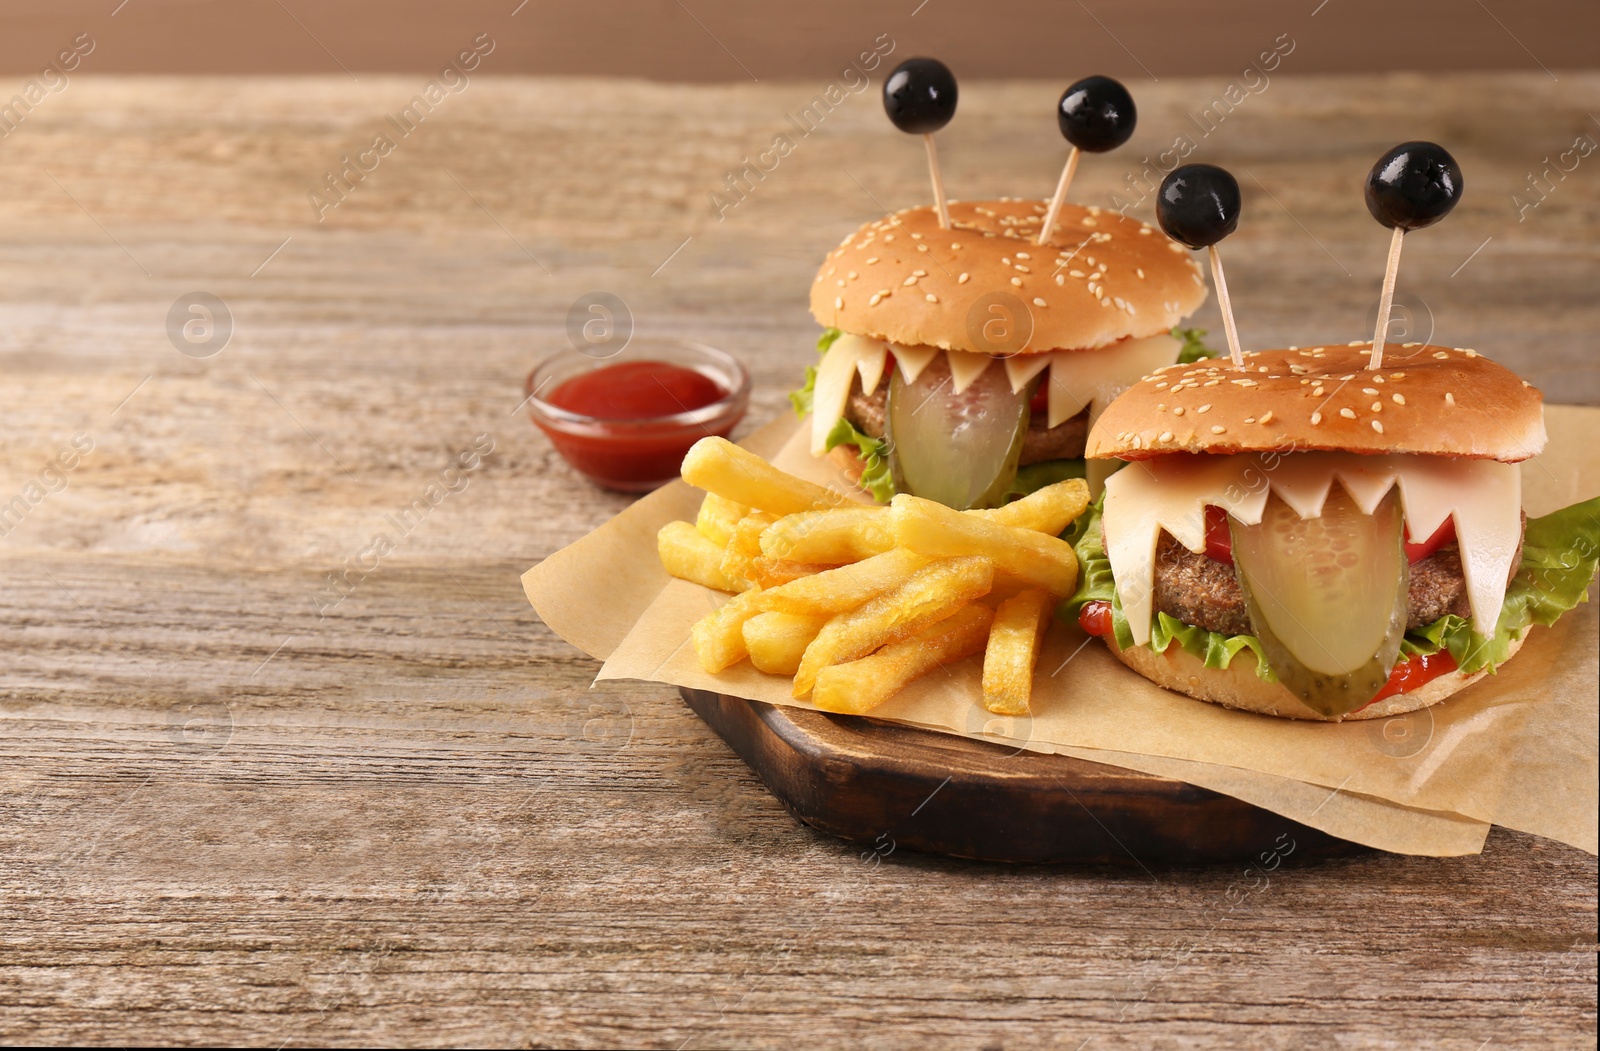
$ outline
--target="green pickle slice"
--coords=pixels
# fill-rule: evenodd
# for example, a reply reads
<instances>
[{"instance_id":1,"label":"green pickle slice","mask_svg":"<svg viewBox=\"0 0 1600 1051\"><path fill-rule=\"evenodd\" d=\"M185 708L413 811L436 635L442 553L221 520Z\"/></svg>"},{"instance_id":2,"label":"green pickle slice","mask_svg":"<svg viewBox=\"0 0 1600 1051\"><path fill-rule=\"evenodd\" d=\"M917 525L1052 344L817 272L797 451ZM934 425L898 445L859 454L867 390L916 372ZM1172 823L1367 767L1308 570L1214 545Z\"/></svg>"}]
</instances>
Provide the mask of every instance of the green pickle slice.
<instances>
[{"instance_id":1,"label":"green pickle slice","mask_svg":"<svg viewBox=\"0 0 1600 1051\"><path fill-rule=\"evenodd\" d=\"M1363 513L1341 486L1333 485L1320 517L1304 520L1275 494L1269 497L1260 523L1251 527L1229 518L1236 572L1255 631L1278 681L1325 718L1345 715L1366 706L1384 686L1397 659L1407 619L1409 568L1403 552L1403 517L1396 492L1391 491L1370 516Z\"/></svg>"},{"instance_id":2,"label":"green pickle slice","mask_svg":"<svg viewBox=\"0 0 1600 1051\"><path fill-rule=\"evenodd\" d=\"M944 354L938 355L922 372L915 383L906 383L899 369L893 369L887 397L885 432L896 491L930 499L959 510L1000 506L1012 487L1029 421L1029 389L1013 394L1006 369L995 361L959 395L952 393L951 376Z\"/></svg>"}]
</instances>

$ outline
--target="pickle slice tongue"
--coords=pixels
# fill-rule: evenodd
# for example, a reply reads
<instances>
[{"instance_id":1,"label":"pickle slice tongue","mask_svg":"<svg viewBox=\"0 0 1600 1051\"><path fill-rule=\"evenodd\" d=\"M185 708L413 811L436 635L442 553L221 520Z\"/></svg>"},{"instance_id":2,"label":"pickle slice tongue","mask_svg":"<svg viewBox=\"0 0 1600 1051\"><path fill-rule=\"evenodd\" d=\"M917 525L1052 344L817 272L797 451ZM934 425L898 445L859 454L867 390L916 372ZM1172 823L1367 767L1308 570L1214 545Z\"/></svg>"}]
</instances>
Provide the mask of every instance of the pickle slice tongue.
<instances>
[{"instance_id":1,"label":"pickle slice tongue","mask_svg":"<svg viewBox=\"0 0 1600 1051\"><path fill-rule=\"evenodd\" d=\"M1230 519L1235 569L1253 626L1269 664L1281 683L1313 710L1331 719L1364 707L1382 689L1397 658L1406 623L1409 569L1403 554L1402 514L1394 491L1369 515L1363 513L1341 486L1333 485L1320 517L1304 520L1275 494L1268 500L1260 523L1251 527Z\"/></svg>"},{"instance_id":2,"label":"pickle slice tongue","mask_svg":"<svg viewBox=\"0 0 1600 1051\"><path fill-rule=\"evenodd\" d=\"M915 383L907 383L898 367L893 370L887 397L885 430L896 491L930 499L959 510L1001 503L1014 480L1029 419L1029 389L1013 394L1006 370L994 361L960 394L954 393L947 359L941 353L920 373Z\"/></svg>"}]
</instances>

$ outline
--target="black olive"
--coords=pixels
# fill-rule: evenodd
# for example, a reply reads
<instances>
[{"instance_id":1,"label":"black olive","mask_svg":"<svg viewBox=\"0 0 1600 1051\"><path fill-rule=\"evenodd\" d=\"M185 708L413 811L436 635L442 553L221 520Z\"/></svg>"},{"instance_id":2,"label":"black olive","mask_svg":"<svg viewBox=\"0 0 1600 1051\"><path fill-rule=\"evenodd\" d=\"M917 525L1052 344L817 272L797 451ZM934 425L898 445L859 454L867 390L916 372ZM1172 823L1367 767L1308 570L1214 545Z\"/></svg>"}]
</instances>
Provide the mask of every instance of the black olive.
<instances>
[{"instance_id":1,"label":"black olive","mask_svg":"<svg viewBox=\"0 0 1600 1051\"><path fill-rule=\"evenodd\" d=\"M885 110L892 123L901 131L913 134L928 134L943 128L954 117L958 99L957 83L950 69L937 59L916 57L908 59L895 68L884 83L883 100Z\"/></svg>"},{"instance_id":2,"label":"black olive","mask_svg":"<svg viewBox=\"0 0 1600 1051\"><path fill-rule=\"evenodd\" d=\"M1365 200L1370 213L1385 227L1409 231L1426 227L1443 218L1459 201L1464 188L1460 167L1448 151L1433 142L1413 141L1396 146L1383 155L1370 171L1365 184Z\"/></svg>"},{"instance_id":3,"label":"black olive","mask_svg":"<svg viewBox=\"0 0 1600 1051\"><path fill-rule=\"evenodd\" d=\"M1097 75L1084 78L1069 86L1060 98L1057 109L1058 125L1063 136L1073 145L1086 152L1097 153L1110 151L1126 143L1135 130L1137 111L1131 95L1123 85L1115 79Z\"/></svg>"},{"instance_id":4,"label":"black olive","mask_svg":"<svg viewBox=\"0 0 1600 1051\"><path fill-rule=\"evenodd\" d=\"M1166 176L1160 187L1156 204L1158 221L1170 238L1192 249L1197 249L1217 244L1236 229L1241 209L1241 198L1238 183L1227 170L1208 164L1187 164L1179 167Z\"/></svg>"}]
</instances>

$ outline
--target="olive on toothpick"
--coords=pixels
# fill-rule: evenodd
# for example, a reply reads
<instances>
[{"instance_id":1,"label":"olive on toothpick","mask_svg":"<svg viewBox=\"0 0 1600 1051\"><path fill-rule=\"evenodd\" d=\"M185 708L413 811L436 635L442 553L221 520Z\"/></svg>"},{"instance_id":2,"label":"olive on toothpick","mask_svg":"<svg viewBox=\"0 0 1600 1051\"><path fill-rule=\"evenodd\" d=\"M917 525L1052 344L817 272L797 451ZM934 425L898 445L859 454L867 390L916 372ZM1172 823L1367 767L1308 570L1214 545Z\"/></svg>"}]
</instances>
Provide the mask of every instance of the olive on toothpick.
<instances>
[{"instance_id":1,"label":"olive on toothpick","mask_svg":"<svg viewBox=\"0 0 1600 1051\"><path fill-rule=\"evenodd\" d=\"M1459 200L1464 187L1461 169L1451 154L1438 144L1424 141L1412 141L1396 146L1384 154L1369 172L1365 186L1365 200L1372 217L1393 231L1379 306L1377 323L1369 359L1369 369L1381 367L1404 233L1433 225L1450 212Z\"/></svg>"},{"instance_id":2,"label":"olive on toothpick","mask_svg":"<svg viewBox=\"0 0 1600 1051\"><path fill-rule=\"evenodd\" d=\"M933 134L948 124L955 114L958 100L957 82L949 68L936 59L918 57L907 59L894 69L884 83L883 100L885 111L892 123L901 131L922 136L927 150L931 179L941 227L949 229L950 219Z\"/></svg>"},{"instance_id":3,"label":"olive on toothpick","mask_svg":"<svg viewBox=\"0 0 1600 1051\"><path fill-rule=\"evenodd\" d=\"M1081 152L1099 153L1110 151L1126 143L1136 129L1137 111L1130 93L1120 82L1108 77L1096 75L1081 79L1068 87L1058 101L1056 112L1058 127L1072 147L1047 212L1038 241L1041 246L1048 242L1076 170Z\"/></svg>"},{"instance_id":4,"label":"olive on toothpick","mask_svg":"<svg viewBox=\"0 0 1600 1051\"><path fill-rule=\"evenodd\" d=\"M1241 197L1238 183L1228 171L1212 165L1199 163L1179 166L1165 178L1159 190L1156 205L1159 224L1169 237L1191 249L1207 248L1232 361L1236 368L1243 368L1243 358L1217 244L1236 229L1241 209Z\"/></svg>"}]
</instances>

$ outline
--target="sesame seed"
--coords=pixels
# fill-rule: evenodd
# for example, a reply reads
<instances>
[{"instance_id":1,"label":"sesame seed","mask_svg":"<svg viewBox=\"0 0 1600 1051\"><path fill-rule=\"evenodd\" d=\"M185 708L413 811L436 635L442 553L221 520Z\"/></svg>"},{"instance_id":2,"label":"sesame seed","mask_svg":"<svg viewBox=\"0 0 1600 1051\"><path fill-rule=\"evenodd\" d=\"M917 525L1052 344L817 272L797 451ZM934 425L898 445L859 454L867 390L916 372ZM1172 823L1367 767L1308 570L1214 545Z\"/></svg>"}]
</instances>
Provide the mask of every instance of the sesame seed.
<instances>
[{"instance_id":1,"label":"sesame seed","mask_svg":"<svg viewBox=\"0 0 1600 1051\"><path fill-rule=\"evenodd\" d=\"M869 306L876 306L883 300L883 293L879 292L871 296L869 300Z\"/></svg>"},{"instance_id":2,"label":"sesame seed","mask_svg":"<svg viewBox=\"0 0 1600 1051\"><path fill-rule=\"evenodd\" d=\"M1381 412L1382 408L1382 405L1381 401L1374 401L1371 406L1371 411L1375 412Z\"/></svg>"},{"instance_id":3,"label":"sesame seed","mask_svg":"<svg viewBox=\"0 0 1600 1051\"><path fill-rule=\"evenodd\" d=\"M1126 302L1122 297L1118 296L1119 297L1113 297L1113 301L1120 310L1126 307Z\"/></svg>"},{"instance_id":4,"label":"sesame seed","mask_svg":"<svg viewBox=\"0 0 1600 1051\"><path fill-rule=\"evenodd\" d=\"M1365 394L1371 395L1375 395L1379 393L1375 388L1370 387L1366 387L1362 389Z\"/></svg>"},{"instance_id":5,"label":"sesame seed","mask_svg":"<svg viewBox=\"0 0 1600 1051\"><path fill-rule=\"evenodd\" d=\"M1268 424L1273 420L1274 416L1273 412L1269 410L1269 411L1265 413L1258 419L1261 424Z\"/></svg>"},{"instance_id":6,"label":"sesame seed","mask_svg":"<svg viewBox=\"0 0 1600 1051\"><path fill-rule=\"evenodd\" d=\"M1454 393L1448 392L1445 395L1445 399L1446 403L1453 406L1456 404L1453 394Z\"/></svg>"},{"instance_id":7,"label":"sesame seed","mask_svg":"<svg viewBox=\"0 0 1600 1051\"><path fill-rule=\"evenodd\" d=\"M1168 386L1167 381L1161 381L1154 384L1154 386L1158 389L1164 388Z\"/></svg>"},{"instance_id":8,"label":"sesame seed","mask_svg":"<svg viewBox=\"0 0 1600 1051\"><path fill-rule=\"evenodd\" d=\"M903 286L912 286L917 282L918 278L914 275L907 277L903 282Z\"/></svg>"},{"instance_id":9,"label":"sesame seed","mask_svg":"<svg viewBox=\"0 0 1600 1051\"><path fill-rule=\"evenodd\" d=\"M1212 434L1221 434L1225 433L1225 427L1218 425L1213 425L1210 429Z\"/></svg>"},{"instance_id":10,"label":"sesame seed","mask_svg":"<svg viewBox=\"0 0 1600 1051\"><path fill-rule=\"evenodd\" d=\"M1069 270L1069 276L1080 279L1086 276L1082 270Z\"/></svg>"},{"instance_id":11,"label":"sesame seed","mask_svg":"<svg viewBox=\"0 0 1600 1051\"><path fill-rule=\"evenodd\" d=\"M1211 403L1207 403L1198 407L1195 411L1199 414L1203 414L1209 411L1212 407Z\"/></svg>"},{"instance_id":12,"label":"sesame seed","mask_svg":"<svg viewBox=\"0 0 1600 1051\"><path fill-rule=\"evenodd\" d=\"M1341 408L1339 414L1346 419L1356 419L1356 414L1352 409L1345 407L1346 408Z\"/></svg>"},{"instance_id":13,"label":"sesame seed","mask_svg":"<svg viewBox=\"0 0 1600 1051\"><path fill-rule=\"evenodd\" d=\"M1432 356L1436 359L1443 360L1448 360L1448 354L1443 351L1436 351Z\"/></svg>"},{"instance_id":14,"label":"sesame seed","mask_svg":"<svg viewBox=\"0 0 1600 1051\"><path fill-rule=\"evenodd\" d=\"M1014 286L1020 287L1022 284L1022 279L1015 277L1010 278L1010 283Z\"/></svg>"},{"instance_id":15,"label":"sesame seed","mask_svg":"<svg viewBox=\"0 0 1600 1051\"><path fill-rule=\"evenodd\" d=\"M1369 421L1373 429L1380 434L1383 433L1384 429L1380 421L1376 420Z\"/></svg>"},{"instance_id":16,"label":"sesame seed","mask_svg":"<svg viewBox=\"0 0 1600 1051\"><path fill-rule=\"evenodd\" d=\"M1030 269L1026 266L1020 264L1016 264L1014 268L1018 271L1022 273L1031 273Z\"/></svg>"},{"instance_id":17,"label":"sesame seed","mask_svg":"<svg viewBox=\"0 0 1600 1051\"><path fill-rule=\"evenodd\" d=\"M1003 265L1011 265L1011 261L1010 257L1006 256L1002 256L1001 261Z\"/></svg>"},{"instance_id":18,"label":"sesame seed","mask_svg":"<svg viewBox=\"0 0 1600 1051\"><path fill-rule=\"evenodd\" d=\"M1243 422L1247 424L1253 424L1257 422L1256 418L1252 416L1253 417L1246 417Z\"/></svg>"},{"instance_id":19,"label":"sesame seed","mask_svg":"<svg viewBox=\"0 0 1600 1051\"><path fill-rule=\"evenodd\" d=\"M1404 396L1398 393L1395 393L1391 395L1393 402L1399 405L1405 405L1406 403Z\"/></svg>"},{"instance_id":20,"label":"sesame seed","mask_svg":"<svg viewBox=\"0 0 1600 1051\"><path fill-rule=\"evenodd\" d=\"M937 296L929 292L925 297L926 301L930 303L938 303L939 301Z\"/></svg>"},{"instance_id":21,"label":"sesame seed","mask_svg":"<svg viewBox=\"0 0 1600 1051\"><path fill-rule=\"evenodd\" d=\"M1035 306L1046 307L1047 305L1046 301L1042 298L1038 297L1034 297L1032 301Z\"/></svg>"},{"instance_id":22,"label":"sesame seed","mask_svg":"<svg viewBox=\"0 0 1600 1051\"><path fill-rule=\"evenodd\" d=\"M1025 252L1017 252L1016 255L1018 259L1030 259L1031 257L1029 253Z\"/></svg>"},{"instance_id":23,"label":"sesame seed","mask_svg":"<svg viewBox=\"0 0 1600 1051\"><path fill-rule=\"evenodd\" d=\"M1470 348L1468 349L1462 349L1461 352L1470 358L1474 358L1478 356L1478 352Z\"/></svg>"},{"instance_id":24,"label":"sesame seed","mask_svg":"<svg viewBox=\"0 0 1600 1051\"><path fill-rule=\"evenodd\" d=\"M866 261L866 265L871 265L875 264L879 261L879 257L873 256L875 257L869 257Z\"/></svg>"},{"instance_id":25,"label":"sesame seed","mask_svg":"<svg viewBox=\"0 0 1600 1051\"><path fill-rule=\"evenodd\" d=\"M1312 413L1310 420L1313 425L1319 425L1322 419L1322 415L1319 410Z\"/></svg>"},{"instance_id":26,"label":"sesame seed","mask_svg":"<svg viewBox=\"0 0 1600 1051\"><path fill-rule=\"evenodd\" d=\"M1202 385L1208 387L1215 386L1219 385L1221 381L1217 379L1211 379Z\"/></svg>"},{"instance_id":27,"label":"sesame seed","mask_svg":"<svg viewBox=\"0 0 1600 1051\"><path fill-rule=\"evenodd\" d=\"M1399 380L1404 378L1406 374L1403 372L1394 372L1396 373L1391 373L1389 378L1395 380Z\"/></svg>"},{"instance_id":28,"label":"sesame seed","mask_svg":"<svg viewBox=\"0 0 1600 1051\"><path fill-rule=\"evenodd\" d=\"M886 243L893 242L894 238L894 234L885 234L884 239Z\"/></svg>"},{"instance_id":29,"label":"sesame seed","mask_svg":"<svg viewBox=\"0 0 1600 1051\"><path fill-rule=\"evenodd\" d=\"M844 304L842 297L836 297L835 301L835 309L842 309Z\"/></svg>"},{"instance_id":30,"label":"sesame seed","mask_svg":"<svg viewBox=\"0 0 1600 1051\"><path fill-rule=\"evenodd\" d=\"M836 279L836 286L842 288L845 284L845 279Z\"/></svg>"},{"instance_id":31,"label":"sesame seed","mask_svg":"<svg viewBox=\"0 0 1600 1051\"><path fill-rule=\"evenodd\" d=\"M1064 276L1058 273L1054 276L1055 283L1059 286L1064 286L1065 279Z\"/></svg>"},{"instance_id":32,"label":"sesame seed","mask_svg":"<svg viewBox=\"0 0 1600 1051\"><path fill-rule=\"evenodd\" d=\"M1161 442L1167 442L1173 440L1173 433L1169 431L1163 431L1159 436L1158 440Z\"/></svg>"},{"instance_id":33,"label":"sesame seed","mask_svg":"<svg viewBox=\"0 0 1600 1051\"><path fill-rule=\"evenodd\" d=\"M966 284L970 277L969 273L963 272L958 277L958 284Z\"/></svg>"},{"instance_id":34,"label":"sesame seed","mask_svg":"<svg viewBox=\"0 0 1600 1051\"><path fill-rule=\"evenodd\" d=\"M853 280L857 279L858 275L857 271L852 270L848 272L847 277L849 280Z\"/></svg>"},{"instance_id":35,"label":"sesame seed","mask_svg":"<svg viewBox=\"0 0 1600 1051\"><path fill-rule=\"evenodd\" d=\"M1147 225L1142 225L1139 231L1139 235L1150 235L1153 229Z\"/></svg>"},{"instance_id":36,"label":"sesame seed","mask_svg":"<svg viewBox=\"0 0 1600 1051\"><path fill-rule=\"evenodd\" d=\"M1097 263L1093 256L1086 256L1086 263L1091 266L1093 266Z\"/></svg>"},{"instance_id":37,"label":"sesame seed","mask_svg":"<svg viewBox=\"0 0 1600 1051\"><path fill-rule=\"evenodd\" d=\"M1186 410L1183 406L1176 406L1173 410L1173 414L1176 416L1183 416Z\"/></svg>"},{"instance_id":38,"label":"sesame seed","mask_svg":"<svg viewBox=\"0 0 1600 1051\"><path fill-rule=\"evenodd\" d=\"M1145 279L1145 274L1142 268L1136 268L1136 272L1137 276L1141 279Z\"/></svg>"}]
</instances>

